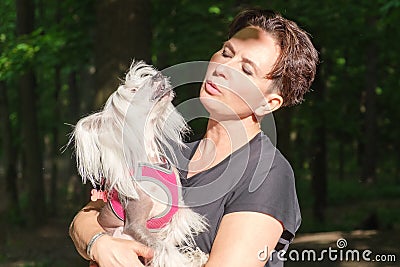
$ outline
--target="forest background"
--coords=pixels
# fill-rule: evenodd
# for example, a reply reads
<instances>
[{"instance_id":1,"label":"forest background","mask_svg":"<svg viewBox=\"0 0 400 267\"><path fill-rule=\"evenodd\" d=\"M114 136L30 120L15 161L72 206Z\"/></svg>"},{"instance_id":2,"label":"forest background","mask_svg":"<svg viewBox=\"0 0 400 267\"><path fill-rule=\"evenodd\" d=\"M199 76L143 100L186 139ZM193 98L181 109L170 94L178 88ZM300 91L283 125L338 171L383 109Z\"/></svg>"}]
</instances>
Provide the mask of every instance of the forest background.
<instances>
[{"instance_id":1,"label":"forest background","mask_svg":"<svg viewBox=\"0 0 400 267\"><path fill-rule=\"evenodd\" d=\"M303 221L298 236L316 233L340 233L349 237L361 234L360 244L371 248L375 246L400 256L398 242L388 242L386 237L400 236L400 114L399 42L400 0L376 0L358 1L336 0L236 1L144 0L15 0L2 0L0 6L0 266L86 266L75 251L67 235L67 228L74 215L89 199L89 186L83 186L77 173L72 148L64 149L73 125L83 116L99 109L124 76L132 59L142 59L160 69L190 61L208 60L226 38L228 24L236 13L244 7L255 6L274 10L295 21L312 35L312 39L320 54L320 62L316 79L304 103L298 106L279 110L274 116L277 129L277 146L289 160L294 168ZM177 89L175 104L196 96L199 84ZM204 120L190 121L194 134L189 139L199 138L204 130Z\"/></svg>"}]
</instances>

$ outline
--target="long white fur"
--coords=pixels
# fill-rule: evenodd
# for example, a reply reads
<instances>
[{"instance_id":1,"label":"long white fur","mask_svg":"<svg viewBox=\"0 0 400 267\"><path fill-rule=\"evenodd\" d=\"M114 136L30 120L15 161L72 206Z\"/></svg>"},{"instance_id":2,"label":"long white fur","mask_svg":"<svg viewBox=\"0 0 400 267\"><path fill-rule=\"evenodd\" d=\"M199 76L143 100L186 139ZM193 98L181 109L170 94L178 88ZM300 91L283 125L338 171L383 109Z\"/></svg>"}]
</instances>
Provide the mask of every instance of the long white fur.
<instances>
[{"instance_id":1,"label":"long white fur","mask_svg":"<svg viewBox=\"0 0 400 267\"><path fill-rule=\"evenodd\" d=\"M170 144L171 140L178 145L183 145L182 136L188 129L184 119L171 103L172 97L158 101L151 101L155 90L151 90L151 78L159 72L153 68L141 61L132 64L123 84L111 95L102 110L80 120L75 127L72 138L74 137L78 171L84 182L89 181L95 186L102 184L106 176L106 190L116 189L121 196L138 199L138 194L135 188L134 177L139 162L154 162L167 158L169 162L175 162L174 148ZM208 256L198 249L193 249L195 235L207 229L207 223L203 217L184 206L183 200L179 199L181 207L173 217L172 221L158 233L159 240L151 266L158 267L182 267L190 266L197 267L204 265Z\"/></svg>"},{"instance_id":2,"label":"long white fur","mask_svg":"<svg viewBox=\"0 0 400 267\"><path fill-rule=\"evenodd\" d=\"M150 78L159 72L143 62L132 64L124 82L109 98L102 111L95 113L80 120L77 124L73 133L78 170L84 181L89 181L94 185L100 185L106 176L109 189L115 188L121 195L135 199L139 198L134 185L129 178L139 162L148 162L148 155L154 159L167 158L167 149L170 155L175 155L168 141L174 141L179 145L183 145L181 134L188 129L183 118L170 102L165 106L165 110L157 110L157 105L149 101L151 90L139 90L149 82ZM158 113L152 117L148 115L149 111ZM134 108L135 112L128 112Z\"/></svg>"}]
</instances>

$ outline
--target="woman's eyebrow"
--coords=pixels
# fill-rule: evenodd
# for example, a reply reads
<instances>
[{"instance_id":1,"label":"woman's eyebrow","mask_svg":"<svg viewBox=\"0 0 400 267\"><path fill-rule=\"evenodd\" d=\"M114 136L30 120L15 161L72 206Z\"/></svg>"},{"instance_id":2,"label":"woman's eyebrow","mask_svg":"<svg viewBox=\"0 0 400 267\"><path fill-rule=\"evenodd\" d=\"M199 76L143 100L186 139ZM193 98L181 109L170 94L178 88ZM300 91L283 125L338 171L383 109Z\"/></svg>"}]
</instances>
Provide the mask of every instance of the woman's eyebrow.
<instances>
[{"instance_id":1,"label":"woman's eyebrow","mask_svg":"<svg viewBox=\"0 0 400 267\"><path fill-rule=\"evenodd\" d=\"M226 41L225 43L224 41L224 47L230 48L229 49L233 52L235 52L235 49L233 45L230 41Z\"/></svg>"}]
</instances>

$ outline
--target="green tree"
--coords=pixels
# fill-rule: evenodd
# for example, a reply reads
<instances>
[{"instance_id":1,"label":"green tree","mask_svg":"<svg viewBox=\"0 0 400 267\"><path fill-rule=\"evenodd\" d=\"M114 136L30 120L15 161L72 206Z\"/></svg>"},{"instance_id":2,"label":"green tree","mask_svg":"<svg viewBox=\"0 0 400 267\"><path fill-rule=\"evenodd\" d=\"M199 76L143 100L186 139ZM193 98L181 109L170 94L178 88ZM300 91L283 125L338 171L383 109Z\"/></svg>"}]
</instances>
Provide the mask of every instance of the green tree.
<instances>
[{"instance_id":1,"label":"green tree","mask_svg":"<svg viewBox=\"0 0 400 267\"><path fill-rule=\"evenodd\" d=\"M43 172L42 169L42 144L39 132L37 116L36 87L35 75L33 71L33 67L28 64L19 76L19 89L21 128L21 134L23 145L24 165L23 172L23 176L28 188L28 197L29 203L28 222L32 227L40 224L46 216ZM17 26L17 35L22 38L33 33L34 29L34 17L35 7L33 1L25 0L16 0Z\"/></svg>"},{"instance_id":2,"label":"green tree","mask_svg":"<svg viewBox=\"0 0 400 267\"><path fill-rule=\"evenodd\" d=\"M96 20L94 53L95 67L95 83L96 93L94 107L97 108L104 104L109 95L118 87L119 80L128 69L132 59L143 60L150 64L151 56L152 28L151 25L151 1L143 0L137 0L133 1L127 0L119 0L115 1L99 1L96 5Z\"/></svg>"}]
</instances>

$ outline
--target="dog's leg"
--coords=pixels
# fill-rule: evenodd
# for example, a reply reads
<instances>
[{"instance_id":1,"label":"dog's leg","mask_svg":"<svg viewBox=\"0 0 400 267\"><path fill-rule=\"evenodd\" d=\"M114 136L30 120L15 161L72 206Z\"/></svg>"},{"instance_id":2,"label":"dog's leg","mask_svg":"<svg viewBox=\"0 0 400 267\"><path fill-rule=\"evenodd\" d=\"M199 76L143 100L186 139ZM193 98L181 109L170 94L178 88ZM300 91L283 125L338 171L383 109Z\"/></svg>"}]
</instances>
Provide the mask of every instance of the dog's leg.
<instances>
[{"instance_id":1,"label":"dog's leg","mask_svg":"<svg viewBox=\"0 0 400 267\"><path fill-rule=\"evenodd\" d=\"M174 243L161 240L151 233L146 227L146 223L154 206L153 200L139 189L138 192L139 196L138 200L131 199L127 201L127 205L125 209L125 217L124 234L128 234L137 241L142 243L150 247L154 250L154 258L148 262L141 259L145 266L158 267L193 267L185 255L181 254L179 250Z\"/></svg>"},{"instance_id":2,"label":"dog's leg","mask_svg":"<svg viewBox=\"0 0 400 267\"><path fill-rule=\"evenodd\" d=\"M101 226L109 233L113 234L113 233L115 229L124 225L124 222L115 215L111 207L109 202L107 202L105 206L102 209L97 219Z\"/></svg>"},{"instance_id":3,"label":"dog's leg","mask_svg":"<svg viewBox=\"0 0 400 267\"><path fill-rule=\"evenodd\" d=\"M151 198L139 189L138 188L139 199L128 199L126 205L125 212L125 216L124 233L129 235L137 241L142 243L147 246L154 247L156 241L149 230L146 227L146 223L149 218L149 215L153 207L153 202Z\"/></svg>"}]
</instances>

